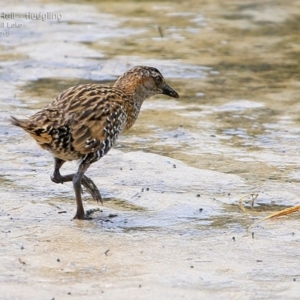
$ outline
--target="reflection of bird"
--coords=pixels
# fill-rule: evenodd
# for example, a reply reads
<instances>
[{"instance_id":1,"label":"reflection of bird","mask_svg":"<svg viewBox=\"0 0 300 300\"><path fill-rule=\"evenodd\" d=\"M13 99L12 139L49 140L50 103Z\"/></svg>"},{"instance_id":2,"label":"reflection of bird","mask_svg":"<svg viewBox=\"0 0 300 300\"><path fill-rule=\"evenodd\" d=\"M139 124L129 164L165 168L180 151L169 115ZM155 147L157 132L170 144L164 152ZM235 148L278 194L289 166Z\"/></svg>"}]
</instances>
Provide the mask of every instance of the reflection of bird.
<instances>
[{"instance_id":1,"label":"reflection of bird","mask_svg":"<svg viewBox=\"0 0 300 300\"><path fill-rule=\"evenodd\" d=\"M54 157L54 172L50 179L56 183L73 182L77 205L77 210L74 219L84 219L88 217L84 212L81 196L81 184L87 189L95 200L102 202L101 196L96 186L91 179L84 175L89 166L105 155L111 148L121 133L133 126L138 116L142 104L145 99L156 94L164 94L176 98L180 96L167 84L161 74L155 67L137 66L124 73L116 82L113 87L109 87L96 84L85 84L69 88L61 93L53 102L34 115L27 119L11 118L12 124L20 127L30 134L42 148L51 152ZM77 173L61 176L60 167L66 162L64 161L79 160L79 167Z\"/></svg>"}]
</instances>

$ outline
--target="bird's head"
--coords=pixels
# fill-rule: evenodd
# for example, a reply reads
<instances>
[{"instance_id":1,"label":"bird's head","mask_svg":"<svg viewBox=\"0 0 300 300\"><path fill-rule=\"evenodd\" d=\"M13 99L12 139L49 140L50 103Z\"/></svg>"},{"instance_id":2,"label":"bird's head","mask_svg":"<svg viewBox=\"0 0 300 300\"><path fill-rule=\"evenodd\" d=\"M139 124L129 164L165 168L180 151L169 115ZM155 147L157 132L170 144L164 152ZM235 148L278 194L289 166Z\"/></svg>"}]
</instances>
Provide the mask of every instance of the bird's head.
<instances>
[{"instance_id":1,"label":"bird's head","mask_svg":"<svg viewBox=\"0 0 300 300\"><path fill-rule=\"evenodd\" d=\"M179 94L166 83L164 78L160 72L156 68L144 66L136 66L125 73L117 80L114 86L123 90L126 94L131 95L140 99L143 101L147 98L157 94L164 94L174 98L179 98Z\"/></svg>"}]
</instances>

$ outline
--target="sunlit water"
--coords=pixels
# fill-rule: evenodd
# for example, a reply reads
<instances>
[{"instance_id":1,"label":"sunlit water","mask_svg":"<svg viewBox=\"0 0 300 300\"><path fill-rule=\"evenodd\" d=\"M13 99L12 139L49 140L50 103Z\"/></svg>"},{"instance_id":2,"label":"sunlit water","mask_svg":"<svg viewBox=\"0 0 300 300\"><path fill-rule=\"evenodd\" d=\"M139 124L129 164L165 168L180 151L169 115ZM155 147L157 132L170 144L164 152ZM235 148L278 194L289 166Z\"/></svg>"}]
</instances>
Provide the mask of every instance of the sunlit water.
<instances>
[{"instance_id":1,"label":"sunlit water","mask_svg":"<svg viewBox=\"0 0 300 300\"><path fill-rule=\"evenodd\" d=\"M135 65L150 65L158 68L181 97L175 100L159 95L145 102L139 118L132 130L119 139L114 151L91 169L90 173L97 183L105 199L104 214L96 216L94 225L83 225L88 235L100 229L115 232L135 232L174 233L183 235L202 236L227 229L242 233L256 220L271 212L299 203L300 184L299 101L299 4L294 0L283 6L269 2L256 3L241 1L211 1L207 3L179 2L118 2L79 1L75 4L56 1L44 1L43 5L36 1L34 11L61 15L61 20L28 20L23 16L27 11L26 4L6 4L5 10L23 15L4 22L22 24L22 28L11 28L8 36L0 35L0 98L1 188L4 194L18 193L18 202L25 210L25 219L20 218L22 224L35 219L45 226L58 215L70 218L75 207L72 186L55 186L49 178L53 163L50 155L40 150L26 134L8 123L8 115L29 116L50 102L62 90L72 85L89 82L111 84L125 71ZM259 193L254 208L243 211L239 208L239 198L252 193ZM33 208L38 203L45 207L42 218ZM14 212L4 204L1 210L3 217ZM136 155L141 155L141 166L134 159ZM77 164L70 164L67 170L74 170ZM6 32L7 28L0 28L0 32ZM144 153L160 155L145 156ZM148 196L146 188L152 192Z\"/></svg>"}]
</instances>

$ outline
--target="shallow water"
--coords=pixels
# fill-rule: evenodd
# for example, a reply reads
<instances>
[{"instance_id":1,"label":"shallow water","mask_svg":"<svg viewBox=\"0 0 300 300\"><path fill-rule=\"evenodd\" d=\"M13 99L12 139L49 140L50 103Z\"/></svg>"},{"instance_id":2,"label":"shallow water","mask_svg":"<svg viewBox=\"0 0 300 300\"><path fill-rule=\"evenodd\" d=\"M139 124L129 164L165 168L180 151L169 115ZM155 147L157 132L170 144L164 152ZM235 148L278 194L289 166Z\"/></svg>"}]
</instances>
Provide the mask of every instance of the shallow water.
<instances>
[{"instance_id":1,"label":"shallow water","mask_svg":"<svg viewBox=\"0 0 300 300\"><path fill-rule=\"evenodd\" d=\"M31 19L26 18L27 2L5 4L5 12L19 14L12 20L0 19L5 24L0 30L0 90L1 198L0 202L2 271L0 275L0 287L4 299L31 297L64 299L71 296L79 298L135 299L178 298L198 299L202 297L229 299L237 298L246 299L296 299L299 294L300 269L296 261L299 247L299 214L273 221L256 223L270 213L299 203L299 106L298 102L299 74L298 42L300 6L296 0L287 1L283 4L274 1L187 1L183 2L79 1L72 4L53 0L35 2L30 9ZM126 70L135 65L148 65L157 67L181 97L175 100L159 95L145 102L139 118L132 130L120 138L114 150L89 169L88 173L98 185L104 198L104 205L91 222L70 222L75 210L74 195L71 185L54 185L49 178L53 165L51 156L39 149L27 135L7 123L8 115L29 116L47 104L63 89L75 84L89 82L111 84ZM259 193L254 208L250 207L251 197L246 197L246 209L239 208L239 199L251 193ZM32 13L50 13L47 21L34 20ZM76 170L76 163L71 163L62 169L66 173ZM97 207L85 194L87 208ZM7 24L22 24L21 28L8 29ZM60 13L61 21L55 19Z\"/></svg>"}]
</instances>

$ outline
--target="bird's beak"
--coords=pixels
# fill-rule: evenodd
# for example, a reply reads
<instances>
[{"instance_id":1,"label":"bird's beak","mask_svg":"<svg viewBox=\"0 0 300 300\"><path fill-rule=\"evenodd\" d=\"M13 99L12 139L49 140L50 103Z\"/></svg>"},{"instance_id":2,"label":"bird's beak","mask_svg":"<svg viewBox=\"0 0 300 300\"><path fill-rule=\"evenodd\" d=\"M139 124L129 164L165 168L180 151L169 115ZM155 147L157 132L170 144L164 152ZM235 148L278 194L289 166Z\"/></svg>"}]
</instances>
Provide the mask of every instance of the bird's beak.
<instances>
[{"instance_id":1,"label":"bird's beak","mask_svg":"<svg viewBox=\"0 0 300 300\"><path fill-rule=\"evenodd\" d=\"M176 98L179 98L179 96L177 92L168 85L166 83L162 88L162 94L168 95L168 96Z\"/></svg>"}]
</instances>

